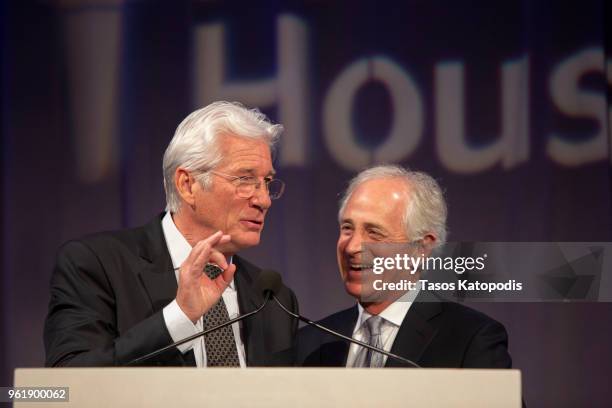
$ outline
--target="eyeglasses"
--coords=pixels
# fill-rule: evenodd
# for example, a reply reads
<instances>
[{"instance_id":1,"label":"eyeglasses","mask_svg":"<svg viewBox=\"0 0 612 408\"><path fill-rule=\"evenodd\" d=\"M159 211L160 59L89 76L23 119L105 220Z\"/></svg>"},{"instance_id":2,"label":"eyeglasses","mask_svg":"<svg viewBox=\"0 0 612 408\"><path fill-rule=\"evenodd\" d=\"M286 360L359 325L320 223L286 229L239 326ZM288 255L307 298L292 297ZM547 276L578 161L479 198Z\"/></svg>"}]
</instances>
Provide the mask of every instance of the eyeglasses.
<instances>
[{"instance_id":1,"label":"eyeglasses","mask_svg":"<svg viewBox=\"0 0 612 408\"><path fill-rule=\"evenodd\" d=\"M268 177L261 181L256 177L252 176L235 176L215 171L210 171L210 173L223 177L231 181L236 187L236 192L239 197L244 198L250 198L255 194L255 190L260 188L262 183L266 185L266 190L271 200L276 200L282 196L285 188L285 183L281 180Z\"/></svg>"}]
</instances>

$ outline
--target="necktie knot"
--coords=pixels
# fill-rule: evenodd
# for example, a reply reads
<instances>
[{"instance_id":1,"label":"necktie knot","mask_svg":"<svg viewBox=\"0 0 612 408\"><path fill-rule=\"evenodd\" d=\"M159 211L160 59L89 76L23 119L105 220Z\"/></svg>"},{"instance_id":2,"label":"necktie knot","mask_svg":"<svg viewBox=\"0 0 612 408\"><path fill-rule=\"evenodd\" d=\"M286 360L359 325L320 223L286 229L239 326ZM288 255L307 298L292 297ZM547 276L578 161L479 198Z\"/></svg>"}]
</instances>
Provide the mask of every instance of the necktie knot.
<instances>
[{"instance_id":1,"label":"necktie knot","mask_svg":"<svg viewBox=\"0 0 612 408\"><path fill-rule=\"evenodd\" d=\"M381 317L377 315L372 315L374 316L369 317L365 322L367 329L371 337L379 336L381 332L381 328L384 321L385 320Z\"/></svg>"}]
</instances>

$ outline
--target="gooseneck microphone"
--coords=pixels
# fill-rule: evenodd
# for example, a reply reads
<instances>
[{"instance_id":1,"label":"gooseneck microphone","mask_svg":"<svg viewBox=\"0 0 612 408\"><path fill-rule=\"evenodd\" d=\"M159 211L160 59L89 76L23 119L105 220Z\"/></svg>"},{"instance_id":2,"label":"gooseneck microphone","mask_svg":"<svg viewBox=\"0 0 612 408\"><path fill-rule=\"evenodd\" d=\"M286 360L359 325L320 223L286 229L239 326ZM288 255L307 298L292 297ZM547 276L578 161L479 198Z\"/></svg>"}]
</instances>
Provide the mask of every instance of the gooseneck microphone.
<instances>
[{"instance_id":1,"label":"gooseneck microphone","mask_svg":"<svg viewBox=\"0 0 612 408\"><path fill-rule=\"evenodd\" d=\"M413 367L421 368L418 364L408 359L369 344L344 335L332 330L296 313L289 310L280 302L276 296L276 292L272 292L271 296L282 310L291 316L318 329L334 336L382 354L387 356L395 360ZM271 274L276 274L280 287L281 280L280 275L274 271L265 271Z\"/></svg>"},{"instance_id":2,"label":"gooseneck microphone","mask_svg":"<svg viewBox=\"0 0 612 408\"><path fill-rule=\"evenodd\" d=\"M145 355L132 360L124 365L127 366L138 365L159 355L169 350L200 337L247 318L256 314L262 310L267 304L271 297L277 298L276 296L282 286L282 280L277 272L269 270L262 270L259 275L254 285L256 292L261 293L264 297L264 301L259 307L252 311L229 320L217 326L200 332L156 350Z\"/></svg>"}]
</instances>

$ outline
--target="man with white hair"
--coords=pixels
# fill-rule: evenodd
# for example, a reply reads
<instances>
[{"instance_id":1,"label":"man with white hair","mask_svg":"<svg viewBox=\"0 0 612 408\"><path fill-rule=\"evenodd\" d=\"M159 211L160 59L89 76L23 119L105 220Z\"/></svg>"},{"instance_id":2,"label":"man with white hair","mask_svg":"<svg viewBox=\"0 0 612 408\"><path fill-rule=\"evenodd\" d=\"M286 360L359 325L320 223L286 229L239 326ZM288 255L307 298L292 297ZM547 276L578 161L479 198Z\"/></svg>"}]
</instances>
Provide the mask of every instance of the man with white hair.
<instances>
[{"instance_id":1,"label":"man with white hair","mask_svg":"<svg viewBox=\"0 0 612 408\"><path fill-rule=\"evenodd\" d=\"M503 326L486 315L456 303L440 301L424 290L392 291L380 296L373 293L372 280L366 276L372 267L370 253L377 246L390 246L408 243L427 255L431 250L445 241L447 210L443 194L437 182L425 173L408 171L398 166L385 165L371 168L360 173L352 180L340 203L339 218L340 230L337 246L338 267L347 292L358 300L357 305L327 317L320 322L323 326L408 359L423 367L453 367L510 368L511 360L507 350L507 335ZM310 366L376 367L404 365L384 355L321 332L309 325L300 330L298 342L300 364Z\"/></svg>"},{"instance_id":2,"label":"man with white hair","mask_svg":"<svg viewBox=\"0 0 612 408\"><path fill-rule=\"evenodd\" d=\"M51 366L85 366L120 365L194 334L219 325L238 315L251 311L263 303L263 297L254 286L261 269L236 255L241 250L258 245L268 208L284 192L284 182L274 178L271 153L283 126L273 124L256 109L250 110L237 103L216 102L190 114L178 127L164 155L163 162L164 185L167 199L167 211L143 227L115 232L97 234L69 242L60 249L51 282L51 298L45 328L46 365ZM292 351L297 324L273 303L256 315L172 349L143 364L212 366L287 365L293 362ZM297 301L292 291L283 286L277 295L297 311Z\"/></svg>"}]
</instances>

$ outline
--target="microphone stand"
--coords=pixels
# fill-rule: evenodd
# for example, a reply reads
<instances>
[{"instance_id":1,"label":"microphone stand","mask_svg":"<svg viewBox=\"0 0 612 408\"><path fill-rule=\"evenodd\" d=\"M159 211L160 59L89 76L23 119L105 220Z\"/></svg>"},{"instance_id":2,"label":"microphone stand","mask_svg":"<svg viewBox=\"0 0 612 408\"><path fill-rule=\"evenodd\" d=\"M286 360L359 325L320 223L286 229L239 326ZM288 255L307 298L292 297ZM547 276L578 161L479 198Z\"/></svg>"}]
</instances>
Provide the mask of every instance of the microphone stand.
<instances>
[{"instance_id":1,"label":"microphone stand","mask_svg":"<svg viewBox=\"0 0 612 408\"><path fill-rule=\"evenodd\" d=\"M154 351L138 358L129 361L125 366L129 366L136 365L159 355L169 350L200 337L232 324L242 320L259 312L265 307L270 298L271 291L268 290L261 306L254 310L214 327L192 335L186 338ZM272 296L276 297L272 293Z\"/></svg>"},{"instance_id":2,"label":"microphone stand","mask_svg":"<svg viewBox=\"0 0 612 408\"><path fill-rule=\"evenodd\" d=\"M278 305L288 314L299 320L315 327L327 333L341 338L349 342L354 343L371 350L385 355L403 363L418 368L422 368L417 363L405 358L378 348L371 345L336 332L308 319L287 309L277 298L273 293L273 298Z\"/></svg>"}]
</instances>

